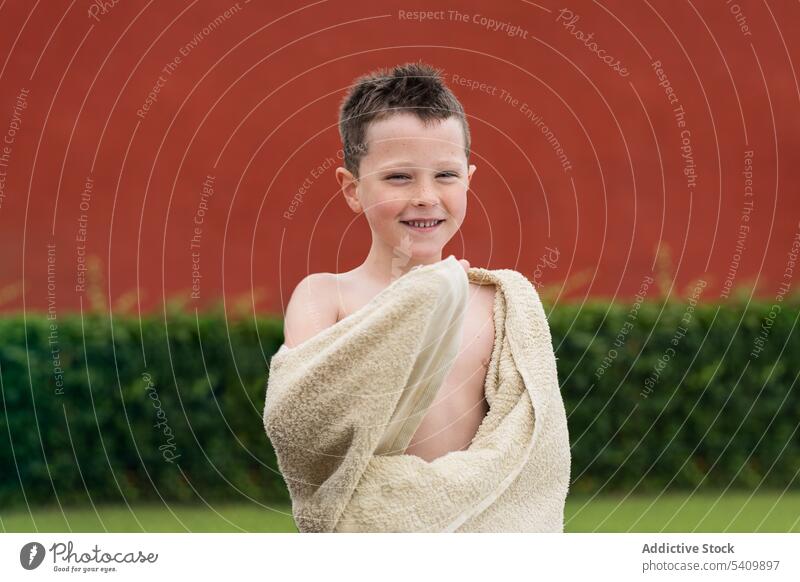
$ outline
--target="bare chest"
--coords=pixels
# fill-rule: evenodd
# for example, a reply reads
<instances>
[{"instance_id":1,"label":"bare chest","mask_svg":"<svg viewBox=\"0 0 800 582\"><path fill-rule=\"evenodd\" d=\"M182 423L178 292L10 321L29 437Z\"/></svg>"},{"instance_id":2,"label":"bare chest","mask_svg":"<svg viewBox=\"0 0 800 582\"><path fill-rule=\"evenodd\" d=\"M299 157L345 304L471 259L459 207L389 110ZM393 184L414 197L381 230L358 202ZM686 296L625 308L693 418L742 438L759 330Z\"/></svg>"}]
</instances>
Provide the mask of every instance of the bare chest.
<instances>
[{"instance_id":1,"label":"bare chest","mask_svg":"<svg viewBox=\"0 0 800 582\"><path fill-rule=\"evenodd\" d=\"M482 397L486 374L491 359L494 343L494 313L495 287L491 285L479 285L470 283L459 353L437 396L437 400L444 400L450 393L456 393L449 399L467 398L473 402ZM339 310L338 321L358 310L371 300L374 294L353 288L341 288L339 295Z\"/></svg>"},{"instance_id":2,"label":"bare chest","mask_svg":"<svg viewBox=\"0 0 800 582\"><path fill-rule=\"evenodd\" d=\"M488 411L484 393L485 380L495 341L494 314L495 286L489 285L484 286L471 283L467 302L459 352L453 365L413 436L405 452L430 461L451 451L467 449ZM339 294L339 320L355 311L368 302L371 295L353 291Z\"/></svg>"},{"instance_id":3,"label":"bare chest","mask_svg":"<svg viewBox=\"0 0 800 582\"><path fill-rule=\"evenodd\" d=\"M484 390L488 367L491 359L495 338L493 318L494 286L482 286L471 294L466 310L461 345L457 358L412 438L406 452L430 461L451 451L464 450L468 447L488 411Z\"/></svg>"}]
</instances>

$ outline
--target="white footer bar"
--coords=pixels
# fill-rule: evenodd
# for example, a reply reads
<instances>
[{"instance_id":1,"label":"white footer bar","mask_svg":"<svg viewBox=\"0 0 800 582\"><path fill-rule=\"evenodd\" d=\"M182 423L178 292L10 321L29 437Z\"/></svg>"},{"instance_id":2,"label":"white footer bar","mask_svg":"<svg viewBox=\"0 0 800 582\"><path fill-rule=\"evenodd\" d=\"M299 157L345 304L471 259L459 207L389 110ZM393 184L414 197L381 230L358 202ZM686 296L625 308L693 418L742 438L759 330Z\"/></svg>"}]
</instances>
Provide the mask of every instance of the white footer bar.
<instances>
[{"instance_id":1,"label":"white footer bar","mask_svg":"<svg viewBox=\"0 0 800 582\"><path fill-rule=\"evenodd\" d=\"M222 534L6 534L0 535L0 580L74 579L137 580L183 579L197 573L205 580L218 575L223 582L257 578L269 580L373 580L407 582L410 576L424 580L493 580L514 579L535 581L551 575L555 581L590 575L592 580L640 580L771 581L800 581L800 534L640 534Z\"/></svg>"}]
</instances>

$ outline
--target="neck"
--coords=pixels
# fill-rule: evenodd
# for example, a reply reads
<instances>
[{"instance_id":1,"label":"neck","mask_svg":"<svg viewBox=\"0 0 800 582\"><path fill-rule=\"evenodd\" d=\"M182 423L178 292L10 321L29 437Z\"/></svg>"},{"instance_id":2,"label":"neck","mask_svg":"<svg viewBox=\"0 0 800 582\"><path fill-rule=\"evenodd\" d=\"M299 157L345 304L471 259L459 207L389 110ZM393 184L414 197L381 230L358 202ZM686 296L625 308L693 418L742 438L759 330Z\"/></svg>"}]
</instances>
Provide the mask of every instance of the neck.
<instances>
[{"instance_id":1,"label":"neck","mask_svg":"<svg viewBox=\"0 0 800 582\"><path fill-rule=\"evenodd\" d=\"M442 260L442 253L440 248L435 254L421 256L417 255L412 256L408 249L400 247L392 247L379 240L374 239L371 248L361 268L369 278L386 285L403 275L416 266L435 263Z\"/></svg>"}]
</instances>

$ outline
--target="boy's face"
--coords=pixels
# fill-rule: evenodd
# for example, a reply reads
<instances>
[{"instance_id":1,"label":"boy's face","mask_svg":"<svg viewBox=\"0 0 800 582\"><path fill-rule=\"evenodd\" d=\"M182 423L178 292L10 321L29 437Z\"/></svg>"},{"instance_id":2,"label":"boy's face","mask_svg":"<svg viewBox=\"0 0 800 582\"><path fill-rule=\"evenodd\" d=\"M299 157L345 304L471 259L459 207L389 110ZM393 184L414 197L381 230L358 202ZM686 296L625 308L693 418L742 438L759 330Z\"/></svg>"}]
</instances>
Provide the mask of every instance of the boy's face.
<instances>
[{"instance_id":1,"label":"boy's face","mask_svg":"<svg viewBox=\"0 0 800 582\"><path fill-rule=\"evenodd\" d=\"M374 237L400 253L418 258L433 257L441 254L442 249L460 227L465 217L467 204L467 190L476 166L467 164L463 131L460 121L455 117L433 121L429 126L412 113L398 113L370 124L366 131L367 153L361 158L358 181L342 167L336 171L349 205L356 212L364 211ZM434 219L441 222L431 227L418 227L407 222L418 220L428 222Z\"/></svg>"}]
</instances>

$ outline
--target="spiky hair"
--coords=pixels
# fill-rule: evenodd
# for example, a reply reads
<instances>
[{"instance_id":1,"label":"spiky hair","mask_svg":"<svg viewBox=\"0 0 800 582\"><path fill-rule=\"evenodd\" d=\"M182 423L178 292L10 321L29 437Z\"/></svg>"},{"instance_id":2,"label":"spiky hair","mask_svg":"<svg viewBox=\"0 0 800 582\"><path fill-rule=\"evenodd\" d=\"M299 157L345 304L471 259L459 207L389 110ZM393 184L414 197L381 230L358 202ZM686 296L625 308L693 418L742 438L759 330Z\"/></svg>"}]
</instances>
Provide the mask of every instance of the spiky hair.
<instances>
[{"instance_id":1,"label":"spiky hair","mask_svg":"<svg viewBox=\"0 0 800 582\"><path fill-rule=\"evenodd\" d=\"M470 152L470 133L463 107L451 90L446 86L440 75L440 71L421 62L398 65L391 70L381 69L357 78L341 104L339 116L339 130L343 146L345 168L358 178L360 161L367 151L366 136L367 128L370 123L400 112L411 112L426 124L454 117L458 118L463 128L466 157Z\"/></svg>"}]
</instances>

